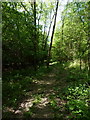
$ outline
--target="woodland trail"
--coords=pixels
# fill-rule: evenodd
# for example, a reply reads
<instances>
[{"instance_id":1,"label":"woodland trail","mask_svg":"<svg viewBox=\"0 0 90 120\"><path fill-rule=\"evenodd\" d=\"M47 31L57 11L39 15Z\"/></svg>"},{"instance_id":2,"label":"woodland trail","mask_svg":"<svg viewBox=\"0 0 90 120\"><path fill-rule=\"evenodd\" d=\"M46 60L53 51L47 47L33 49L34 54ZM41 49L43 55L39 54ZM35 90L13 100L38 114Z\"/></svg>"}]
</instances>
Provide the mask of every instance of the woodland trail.
<instances>
[{"instance_id":1,"label":"woodland trail","mask_svg":"<svg viewBox=\"0 0 90 120\"><path fill-rule=\"evenodd\" d=\"M14 111L14 114L17 118L17 116L21 118L24 116L26 117L39 118L55 118L55 116L56 114L62 117L62 116L65 117L64 114L65 116L65 111L64 106L66 103L66 101L60 98L63 96L59 96L58 98L58 94L63 91L63 89L67 84L65 82L65 76L66 78L65 74L67 73L61 73L59 80L57 80L58 69L60 68L54 67L51 71L45 74L40 78L39 79L35 78L35 79L31 85L30 86L30 90L28 91L26 96L27 96L19 105L18 109ZM61 109L58 113L56 110L55 111L51 104L54 104L54 100L55 101L57 102L57 106L61 106Z\"/></svg>"},{"instance_id":2,"label":"woodland trail","mask_svg":"<svg viewBox=\"0 0 90 120\"><path fill-rule=\"evenodd\" d=\"M65 73L61 75L61 76L60 80L58 80L56 79L58 70L57 68L53 68L51 71L43 76L42 79L36 79L32 85L31 91L30 91L27 93L29 97L28 99L23 102L25 103L21 103L22 109L22 110L27 111L28 111L30 107L34 110L31 111L33 111L32 118L54 118L55 116L55 112L51 106L50 104L53 98L54 99L53 95L54 96L55 94L55 96L60 92L63 90L61 89L65 87L64 76L65 78ZM58 103L61 107L61 111L65 112L64 111L63 106L66 102L67 101L61 100L61 98L58 98L58 97L56 98L55 99L57 101L57 105ZM55 88L58 86L59 86L58 89L59 90L55 90ZM60 114L59 112L58 114Z\"/></svg>"}]
</instances>

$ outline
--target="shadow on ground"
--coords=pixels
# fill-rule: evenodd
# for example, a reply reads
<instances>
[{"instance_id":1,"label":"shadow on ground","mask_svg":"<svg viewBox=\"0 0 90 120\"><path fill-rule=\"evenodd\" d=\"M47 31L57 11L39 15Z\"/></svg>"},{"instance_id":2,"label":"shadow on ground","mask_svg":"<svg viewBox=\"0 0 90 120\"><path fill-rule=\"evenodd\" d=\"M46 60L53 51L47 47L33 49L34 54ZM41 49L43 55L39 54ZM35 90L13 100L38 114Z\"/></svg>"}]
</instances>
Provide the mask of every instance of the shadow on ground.
<instances>
[{"instance_id":1,"label":"shadow on ground","mask_svg":"<svg viewBox=\"0 0 90 120\"><path fill-rule=\"evenodd\" d=\"M56 114L60 115L61 113L64 118L65 116L64 117L65 112L65 108L64 107L66 103L66 101L62 99L62 96L58 96L58 93L62 92L63 88L64 88L68 85L67 84L65 80L66 76L66 72L64 71L63 73L63 70L60 74L57 72L61 70L60 68L56 66L56 67L54 66L52 70L47 73L43 74L41 78L41 75L39 79L39 77L34 78L32 83L28 83L28 87L30 87L25 93L25 97L19 102L16 108L10 107L5 107L3 111L3 115L4 117L19 118L26 118L30 117L35 118L54 118ZM60 111L56 111L54 107L55 107L56 103L58 107L62 106L61 107ZM57 75L59 74L59 78Z\"/></svg>"}]
</instances>

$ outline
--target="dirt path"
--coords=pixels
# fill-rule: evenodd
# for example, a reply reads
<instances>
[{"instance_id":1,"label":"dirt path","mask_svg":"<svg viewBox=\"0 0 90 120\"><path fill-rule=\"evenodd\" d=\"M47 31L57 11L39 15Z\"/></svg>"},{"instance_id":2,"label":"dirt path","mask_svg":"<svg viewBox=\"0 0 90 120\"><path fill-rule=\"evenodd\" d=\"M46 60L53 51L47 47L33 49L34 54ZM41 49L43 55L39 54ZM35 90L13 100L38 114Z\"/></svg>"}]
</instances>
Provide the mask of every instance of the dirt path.
<instances>
[{"instance_id":1,"label":"dirt path","mask_svg":"<svg viewBox=\"0 0 90 120\"><path fill-rule=\"evenodd\" d=\"M55 104L51 102L55 99L57 103L57 105L61 106L61 108L60 113L57 113L60 114L63 112L64 112L63 105L67 102L63 100L59 97L56 97L54 98L58 93L59 92L61 91L64 86L65 88L65 84L63 78L64 80L64 76L61 77L60 80L58 80L56 79L57 75L57 71L59 71L55 68L53 68L53 70L51 72L47 73L40 79L35 79L32 84L30 88L30 92L29 90L26 95L27 96L25 100L22 102L20 104L17 110L14 110L14 112L11 108L11 111L13 111L15 115L22 118L23 117L29 117L31 116L33 118L54 118L55 116L55 111L51 105L51 104ZM56 86L60 86L58 88L58 90L54 90L58 87ZM9 110L10 112L10 109Z\"/></svg>"},{"instance_id":2,"label":"dirt path","mask_svg":"<svg viewBox=\"0 0 90 120\"><path fill-rule=\"evenodd\" d=\"M32 109L33 113L31 116L34 118L54 118L55 114L54 112L55 112L51 106L50 104L51 102L50 95L52 98L52 96L57 94L57 91L53 90L55 89L55 86L60 85L60 90L62 86L63 87L64 85L61 78L61 81L58 81L56 80L57 70L55 67L52 71L46 74L41 78L43 79L36 79L32 85L31 91L30 91L27 93L29 97L30 98L26 99L23 103L22 102L19 108L20 109L24 110L23 111L23 112L27 112L31 110L29 109L32 108L31 111ZM62 104L66 102L64 101L63 101L59 98L56 99L58 103L62 106L64 105ZM61 91L59 90L58 90L59 92ZM22 114L22 111L21 112Z\"/></svg>"}]
</instances>

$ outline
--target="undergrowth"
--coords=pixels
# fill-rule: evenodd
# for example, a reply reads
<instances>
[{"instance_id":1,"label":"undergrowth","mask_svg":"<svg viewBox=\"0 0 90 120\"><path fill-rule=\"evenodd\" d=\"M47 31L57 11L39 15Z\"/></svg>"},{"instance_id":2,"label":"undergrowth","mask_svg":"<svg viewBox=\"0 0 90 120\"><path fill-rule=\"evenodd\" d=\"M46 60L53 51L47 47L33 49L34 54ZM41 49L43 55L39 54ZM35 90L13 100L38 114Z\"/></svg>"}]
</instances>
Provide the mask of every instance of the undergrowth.
<instances>
[{"instance_id":1,"label":"undergrowth","mask_svg":"<svg viewBox=\"0 0 90 120\"><path fill-rule=\"evenodd\" d=\"M56 81L59 81L65 84L63 87L58 84L54 86L53 85L53 90L56 91L55 94L53 94L49 95L50 104L54 112L55 118L56 119L60 118L68 120L89 120L90 116L89 112L90 110L89 103L90 105L90 87L88 83L89 80L90 82L90 78L87 76L87 72L83 70L81 71L77 68L71 67L73 68L68 68L68 63L67 65L63 64L64 65L58 64L54 65L52 65L48 70L45 66L40 68L35 72L29 69L28 70L24 70L18 71L18 70L10 72L6 72L3 76L3 110L5 110L7 106L8 107L12 107L15 109L17 109L18 105L23 99L27 97L27 93L28 91L32 91L32 86L33 84L35 88L35 82L34 84L35 79L42 79L44 75L48 74L50 72L54 69L57 69L58 72L56 74ZM33 113L33 105L29 112L25 112L24 115L24 117L29 118ZM33 104L37 104L40 100L37 94L36 99ZM6 117L7 116L11 113L6 113ZM57 101L59 98L59 102ZM60 103L61 102L63 103Z\"/></svg>"}]
</instances>

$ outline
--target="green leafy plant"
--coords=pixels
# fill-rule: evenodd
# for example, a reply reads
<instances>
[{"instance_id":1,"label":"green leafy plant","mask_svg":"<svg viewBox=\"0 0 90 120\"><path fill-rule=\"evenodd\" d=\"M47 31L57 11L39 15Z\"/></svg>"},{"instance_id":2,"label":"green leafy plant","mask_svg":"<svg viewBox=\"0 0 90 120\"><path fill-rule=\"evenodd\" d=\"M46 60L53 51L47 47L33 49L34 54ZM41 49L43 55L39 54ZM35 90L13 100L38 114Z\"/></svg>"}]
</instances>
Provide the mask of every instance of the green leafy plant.
<instances>
[{"instance_id":1,"label":"green leafy plant","mask_svg":"<svg viewBox=\"0 0 90 120\"><path fill-rule=\"evenodd\" d=\"M71 115L67 117L69 117L77 119L81 119L86 118L88 120L89 110L88 112L89 108L88 103L89 99L88 92L89 88L86 87L85 84L80 84L80 85L73 87L69 87L67 93L67 100L68 100L67 104L67 108L71 114Z\"/></svg>"}]
</instances>

